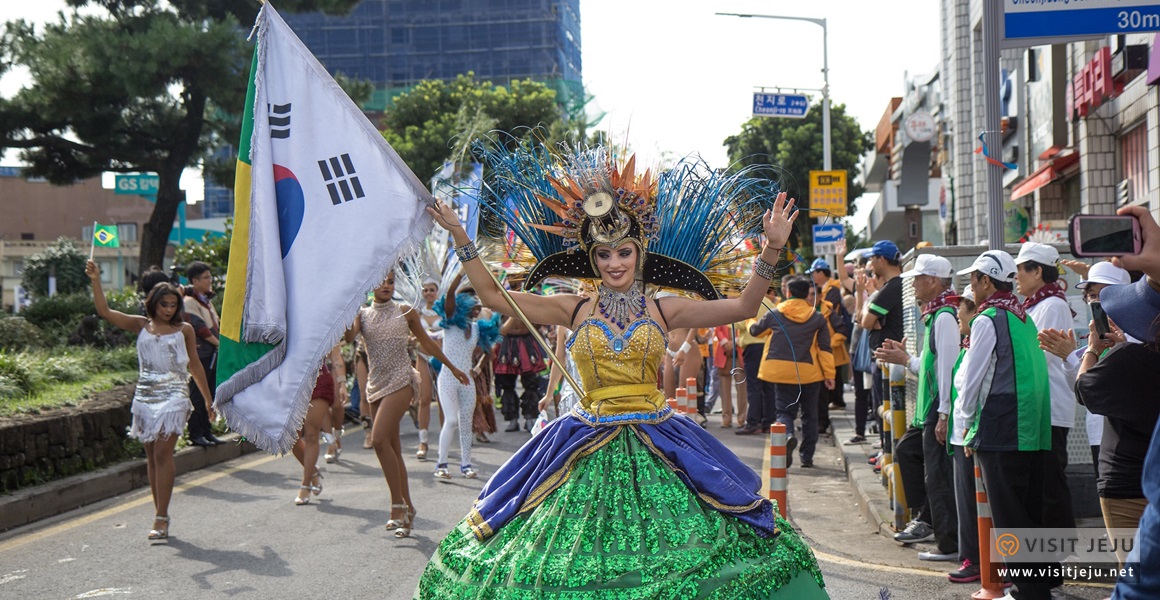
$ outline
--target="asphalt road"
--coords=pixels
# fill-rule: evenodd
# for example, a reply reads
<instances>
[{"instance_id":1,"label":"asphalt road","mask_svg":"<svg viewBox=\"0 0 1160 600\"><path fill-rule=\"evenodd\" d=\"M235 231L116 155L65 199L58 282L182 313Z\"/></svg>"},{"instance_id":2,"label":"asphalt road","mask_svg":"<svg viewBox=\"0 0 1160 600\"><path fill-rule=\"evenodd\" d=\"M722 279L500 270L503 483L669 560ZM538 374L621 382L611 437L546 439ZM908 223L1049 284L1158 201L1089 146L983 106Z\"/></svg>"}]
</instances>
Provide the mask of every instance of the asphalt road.
<instances>
[{"instance_id":1,"label":"asphalt road","mask_svg":"<svg viewBox=\"0 0 1160 600\"><path fill-rule=\"evenodd\" d=\"M171 539L157 544L145 540L153 516L149 491L144 489L0 535L0 598L90 598L110 596L199 598L411 598L423 567L441 538L463 517L485 481L457 478L448 483L433 480L434 457L422 463L412 456L418 434L408 420L403 426L412 493L418 508L414 535L402 540L382 528L389 516L389 493L372 451L361 449L361 430L348 434L340 462L324 467L324 491L310 506L295 506L293 501L301 471L294 458L251 455L180 477L171 508ZM893 600L968 597L978 586L949 584L944 574L950 564L917 562L914 549L905 549L882 537L861 516L839 461L839 451L822 440L813 470L790 469L790 515L814 546L833 599L877 599L885 587ZM522 432L494 434L495 444L476 445L474 462L486 478L529 436ZM764 436L740 437L718 427L715 416L709 429L755 469L760 470L766 442ZM1100 599L1110 594L1109 588L1068 585L1058 598Z\"/></svg>"}]
</instances>

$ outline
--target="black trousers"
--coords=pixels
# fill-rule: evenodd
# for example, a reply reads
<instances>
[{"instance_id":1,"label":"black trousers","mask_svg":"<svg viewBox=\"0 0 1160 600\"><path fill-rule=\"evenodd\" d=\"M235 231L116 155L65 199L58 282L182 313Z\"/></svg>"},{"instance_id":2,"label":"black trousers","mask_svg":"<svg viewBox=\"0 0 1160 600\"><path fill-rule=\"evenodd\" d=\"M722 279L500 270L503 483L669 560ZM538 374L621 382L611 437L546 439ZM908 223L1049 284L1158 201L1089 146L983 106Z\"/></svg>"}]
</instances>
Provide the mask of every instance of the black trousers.
<instances>
[{"instance_id":1,"label":"black trousers","mask_svg":"<svg viewBox=\"0 0 1160 600\"><path fill-rule=\"evenodd\" d=\"M888 439L883 426L883 418L879 413L880 408L884 405L885 399L889 398L889 381L888 374L884 373L875 361L871 368L872 373L871 406L871 413L870 418L877 424L880 440L884 449L889 449L892 439Z\"/></svg>"},{"instance_id":2,"label":"black trousers","mask_svg":"<svg viewBox=\"0 0 1160 600\"><path fill-rule=\"evenodd\" d=\"M1047 527L1066 528L1075 528L1075 521L1072 499L1067 481L1066 471L1069 461L1067 451L1067 439L1071 429L1063 427L1052 426L1052 447L1051 456L1054 460L1054 464L1050 467L1046 476L1043 500Z\"/></svg>"},{"instance_id":3,"label":"black trousers","mask_svg":"<svg viewBox=\"0 0 1160 600\"><path fill-rule=\"evenodd\" d=\"M803 461L812 463L818 439L818 431L816 410L818 397L824 386L821 381L807 384L770 384L774 392L771 397L766 398L767 405L765 410L775 413L775 420L785 425L788 437L796 437L795 424L799 408L801 408L801 432L798 450ZM768 432L770 426L766 425L763 431Z\"/></svg>"},{"instance_id":4,"label":"black trousers","mask_svg":"<svg viewBox=\"0 0 1160 600\"><path fill-rule=\"evenodd\" d=\"M938 441L935 432L937 424L937 412L931 408L936 417L927 420L922 431L922 441L924 457L924 480L930 517L930 523L933 527L939 552L943 554L952 554L958 552L958 523L953 481L953 463L943 444Z\"/></svg>"},{"instance_id":5,"label":"black trousers","mask_svg":"<svg viewBox=\"0 0 1160 600\"><path fill-rule=\"evenodd\" d=\"M954 489L958 526L959 561L970 560L973 565L980 565L980 548L978 534L978 517L974 468L975 464L973 456L967 456L963 446L952 446L954 451L952 459L953 465Z\"/></svg>"},{"instance_id":6,"label":"black trousers","mask_svg":"<svg viewBox=\"0 0 1160 600\"><path fill-rule=\"evenodd\" d=\"M819 393L818 402L818 427L819 433L825 433L831 425L829 413L829 408L831 404L838 406L845 407L843 396L843 386L845 379L845 372L849 369L849 365L841 365L836 367L835 385L833 390L825 389L824 384Z\"/></svg>"},{"instance_id":7,"label":"black trousers","mask_svg":"<svg viewBox=\"0 0 1160 600\"><path fill-rule=\"evenodd\" d=\"M517 397L516 390L517 374L496 374L494 380L501 399L501 413L506 421L516 420L522 411L524 419L534 419L539 415L538 406L539 401L542 397L539 374L535 372L526 372L518 375L520 381L524 390L522 394Z\"/></svg>"},{"instance_id":8,"label":"black trousers","mask_svg":"<svg viewBox=\"0 0 1160 600\"><path fill-rule=\"evenodd\" d=\"M974 458L981 469L994 527L998 529L1050 527L1043 499L1048 477L1058 464L1050 451L981 451L975 451ZM1051 600L1051 589L1063 584L1062 576L1040 576L1037 570L1041 568L1054 568L1058 570L1059 562L1037 564L1027 563L1013 563L1009 566L1017 568L1012 580L1017 589L1011 595L1022 600Z\"/></svg>"},{"instance_id":9,"label":"black trousers","mask_svg":"<svg viewBox=\"0 0 1160 600\"><path fill-rule=\"evenodd\" d=\"M770 399L771 404L774 397L773 384L760 380L758 375L764 349L764 344L759 343L746 345L742 351L742 356L747 385L746 389L748 406L745 426L760 427L765 433L776 418L776 413L767 413L765 402L766 398Z\"/></svg>"},{"instance_id":10,"label":"black trousers","mask_svg":"<svg viewBox=\"0 0 1160 600\"><path fill-rule=\"evenodd\" d=\"M208 416L205 399L191 377L189 384L190 388L190 398L193 405L193 410L188 421L188 434L191 440L200 437L206 437L212 434L211 426ZM211 404L216 392L216 355L205 358L198 357L203 367L211 395Z\"/></svg>"},{"instance_id":11,"label":"black trousers","mask_svg":"<svg viewBox=\"0 0 1160 600\"><path fill-rule=\"evenodd\" d=\"M866 432L866 426L869 416L871 401L871 395L870 390L865 387L863 380L864 373L851 369L855 393L855 433L860 436L865 436Z\"/></svg>"},{"instance_id":12,"label":"black trousers","mask_svg":"<svg viewBox=\"0 0 1160 600\"><path fill-rule=\"evenodd\" d=\"M927 501L927 496L924 477L924 455L922 429L916 428L909 428L894 446L892 458L895 464L895 468L899 470L908 509L918 514L914 518L927 524L931 523Z\"/></svg>"}]
</instances>

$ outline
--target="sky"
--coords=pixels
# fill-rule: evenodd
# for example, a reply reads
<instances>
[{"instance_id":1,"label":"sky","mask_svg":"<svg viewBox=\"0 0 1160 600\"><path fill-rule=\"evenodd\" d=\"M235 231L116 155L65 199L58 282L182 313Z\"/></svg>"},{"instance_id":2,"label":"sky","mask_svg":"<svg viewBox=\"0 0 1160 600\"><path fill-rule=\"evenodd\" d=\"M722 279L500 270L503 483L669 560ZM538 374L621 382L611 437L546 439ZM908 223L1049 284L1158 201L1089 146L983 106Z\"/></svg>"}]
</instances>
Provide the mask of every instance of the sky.
<instances>
[{"instance_id":1,"label":"sky","mask_svg":"<svg viewBox=\"0 0 1160 600\"><path fill-rule=\"evenodd\" d=\"M697 153L713 167L727 166L723 139L738 132L751 113L753 91L762 86L791 94L796 88L818 100L823 86L823 29L806 21L715 16L716 11L826 19L831 103L843 104L864 130L874 130L891 97L903 95L905 78L934 72L939 60L939 3L931 0L814 0L808 3L771 0L580 0L583 81L595 99L589 108L605 115L596 127L636 151L644 165ZM64 5L63 0L11 1L0 2L0 22L22 17L37 22L51 20ZM10 96L27 80L19 72L0 78L0 96ZM191 200L202 198L193 172L186 182ZM11 154L0 163L15 164Z\"/></svg>"}]
</instances>

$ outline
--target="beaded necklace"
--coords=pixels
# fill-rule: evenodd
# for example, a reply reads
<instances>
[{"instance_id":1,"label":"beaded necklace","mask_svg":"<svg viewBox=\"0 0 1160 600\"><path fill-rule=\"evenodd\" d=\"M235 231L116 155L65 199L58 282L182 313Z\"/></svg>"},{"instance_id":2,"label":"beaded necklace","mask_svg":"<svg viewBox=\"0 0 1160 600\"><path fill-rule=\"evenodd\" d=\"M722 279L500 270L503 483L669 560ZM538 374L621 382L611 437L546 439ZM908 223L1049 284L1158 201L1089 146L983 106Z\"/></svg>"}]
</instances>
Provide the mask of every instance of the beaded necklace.
<instances>
[{"instance_id":1,"label":"beaded necklace","mask_svg":"<svg viewBox=\"0 0 1160 600\"><path fill-rule=\"evenodd\" d=\"M640 288L640 282L634 282L628 290L622 292L613 290L601 284L599 288L598 308L603 316L622 330L630 323L644 316L646 309L646 300Z\"/></svg>"}]
</instances>

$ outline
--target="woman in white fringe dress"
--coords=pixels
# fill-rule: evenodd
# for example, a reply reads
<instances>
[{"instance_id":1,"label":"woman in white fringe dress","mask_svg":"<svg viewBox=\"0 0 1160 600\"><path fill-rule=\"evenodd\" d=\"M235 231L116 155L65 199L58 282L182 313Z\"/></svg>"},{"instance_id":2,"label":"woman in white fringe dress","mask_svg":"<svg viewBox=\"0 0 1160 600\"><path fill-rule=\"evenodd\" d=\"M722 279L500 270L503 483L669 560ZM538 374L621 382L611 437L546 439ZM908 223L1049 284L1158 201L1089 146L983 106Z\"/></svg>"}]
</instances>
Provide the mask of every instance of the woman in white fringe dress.
<instances>
[{"instance_id":1,"label":"woman in white fringe dress","mask_svg":"<svg viewBox=\"0 0 1160 600\"><path fill-rule=\"evenodd\" d=\"M196 355L194 330L182 317L182 298L180 290L172 284L160 283L153 287L145 301L146 316L130 315L109 308L101 287L99 266L92 259L86 263L86 275L90 278L97 314L113 325L137 335L139 377L132 405L132 423L128 435L144 444L147 462L147 474L155 506L155 520L147 537L150 541L168 538L169 522L168 508L175 480L174 449L192 410L188 382L191 375L206 401L210 421L215 418L205 373L200 361L188 359Z\"/></svg>"}]
</instances>

